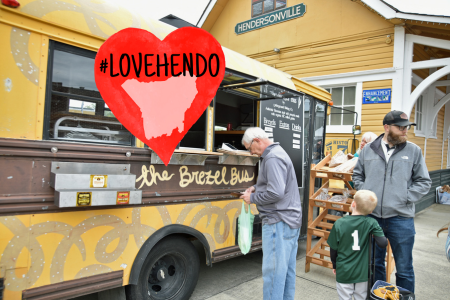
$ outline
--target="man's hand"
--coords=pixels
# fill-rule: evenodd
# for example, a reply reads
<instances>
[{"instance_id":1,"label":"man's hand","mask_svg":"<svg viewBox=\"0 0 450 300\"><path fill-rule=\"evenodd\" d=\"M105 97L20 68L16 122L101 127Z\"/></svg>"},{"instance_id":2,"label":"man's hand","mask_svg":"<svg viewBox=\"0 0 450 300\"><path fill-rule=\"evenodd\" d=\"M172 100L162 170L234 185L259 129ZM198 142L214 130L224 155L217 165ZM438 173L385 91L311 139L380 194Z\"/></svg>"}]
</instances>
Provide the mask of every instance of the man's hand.
<instances>
[{"instance_id":1,"label":"man's hand","mask_svg":"<svg viewBox=\"0 0 450 300\"><path fill-rule=\"evenodd\" d=\"M242 193L241 199L242 199L248 204L252 203L250 202L250 198L251 192L252 194L255 190L256 189L252 186L248 188L247 188L243 194Z\"/></svg>"},{"instance_id":2,"label":"man's hand","mask_svg":"<svg viewBox=\"0 0 450 300\"><path fill-rule=\"evenodd\" d=\"M253 193L255 190L254 186L250 186L252 187L247 188L245 192Z\"/></svg>"},{"instance_id":3,"label":"man's hand","mask_svg":"<svg viewBox=\"0 0 450 300\"><path fill-rule=\"evenodd\" d=\"M336 274L336 269L333 269L333 272L335 276Z\"/></svg>"}]
</instances>

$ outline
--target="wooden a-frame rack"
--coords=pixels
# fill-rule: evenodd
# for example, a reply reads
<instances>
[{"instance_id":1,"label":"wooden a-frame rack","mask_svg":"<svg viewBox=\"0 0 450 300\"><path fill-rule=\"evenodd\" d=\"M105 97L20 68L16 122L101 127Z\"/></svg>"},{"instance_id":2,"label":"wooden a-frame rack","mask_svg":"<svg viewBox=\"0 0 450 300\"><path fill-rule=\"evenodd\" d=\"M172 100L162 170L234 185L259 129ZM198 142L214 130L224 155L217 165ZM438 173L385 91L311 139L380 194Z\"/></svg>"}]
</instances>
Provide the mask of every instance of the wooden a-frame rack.
<instances>
[{"instance_id":1,"label":"wooden a-frame rack","mask_svg":"<svg viewBox=\"0 0 450 300\"><path fill-rule=\"evenodd\" d=\"M332 155L328 155L316 165L312 164L310 175L309 200L307 237L305 272L309 272L311 263L332 269L332 264L330 258L329 246L327 240L334 222L341 217L329 214L329 209L346 212L351 212L350 208L353 198L348 198L343 202L333 202L326 200L315 199L322 193L323 189L328 189L328 192L336 194L344 194L345 189L329 187L329 180L342 180L347 188L352 197L356 192L349 183L352 179L352 173L333 172L328 166ZM390 276L395 266L390 245L388 245L386 259L386 282L390 282ZM322 185L318 191L314 192L315 178L322 179ZM317 217L313 220L313 210L316 206L322 209ZM312 248L312 236L316 236L320 238L318 242Z\"/></svg>"}]
</instances>

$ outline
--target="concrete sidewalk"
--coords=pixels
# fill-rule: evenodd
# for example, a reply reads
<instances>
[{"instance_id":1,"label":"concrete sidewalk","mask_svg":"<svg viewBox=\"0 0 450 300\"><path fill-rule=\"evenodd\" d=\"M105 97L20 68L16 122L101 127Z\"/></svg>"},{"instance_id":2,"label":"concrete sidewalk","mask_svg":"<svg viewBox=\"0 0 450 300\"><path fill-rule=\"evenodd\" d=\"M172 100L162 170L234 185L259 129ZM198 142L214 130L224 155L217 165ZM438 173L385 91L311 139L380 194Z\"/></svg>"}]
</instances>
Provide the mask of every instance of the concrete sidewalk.
<instances>
[{"instance_id":1,"label":"concrete sidewalk","mask_svg":"<svg viewBox=\"0 0 450 300\"><path fill-rule=\"evenodd\" d=\"M442 226L450 222L450 206L446 205L435 204L425 210L417 214L415 219L416 237L413 254L416 279L416 299L449 299L448 290L450 270L450 264L446 259L444 249L447 233L442 233L438 239L435 234ZM258 252L216 264L212 268L202 267L198 284L191 298L196 300L205 299L217 300L248 299L262 299L262 287L263 283L261 273L262 253ZM297 258L297 268L296 299L337 299L337 294L335 290L335 277L330 269L311 264L311 272L305 273L306 240L299 244L299 250ZM391 277L391 282L395 284L395 270Z\"/></svg>"}]
</instances>

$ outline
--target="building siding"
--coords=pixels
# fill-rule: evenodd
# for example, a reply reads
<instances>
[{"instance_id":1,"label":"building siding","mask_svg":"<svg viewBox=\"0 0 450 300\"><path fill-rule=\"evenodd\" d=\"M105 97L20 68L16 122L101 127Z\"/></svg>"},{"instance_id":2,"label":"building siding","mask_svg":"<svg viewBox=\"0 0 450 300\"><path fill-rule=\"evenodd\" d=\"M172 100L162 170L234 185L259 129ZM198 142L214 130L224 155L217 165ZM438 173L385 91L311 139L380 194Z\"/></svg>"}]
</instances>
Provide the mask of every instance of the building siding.
<instances>
[{"instance_id":1,"label":"building siding","mask_svg":"<svg viewBox=\"0 0 450 300\"><path fill-rule=\"evenodd\" d=\"M386 44L386 35L393 35L393 28L378 30L373 32L316 43L286 48L277 54L273 51L269 51L248 56L300 78L331 74L352 72L383 68L388 68L393 66L393 42Z\"/></svg>"}]
</instances>

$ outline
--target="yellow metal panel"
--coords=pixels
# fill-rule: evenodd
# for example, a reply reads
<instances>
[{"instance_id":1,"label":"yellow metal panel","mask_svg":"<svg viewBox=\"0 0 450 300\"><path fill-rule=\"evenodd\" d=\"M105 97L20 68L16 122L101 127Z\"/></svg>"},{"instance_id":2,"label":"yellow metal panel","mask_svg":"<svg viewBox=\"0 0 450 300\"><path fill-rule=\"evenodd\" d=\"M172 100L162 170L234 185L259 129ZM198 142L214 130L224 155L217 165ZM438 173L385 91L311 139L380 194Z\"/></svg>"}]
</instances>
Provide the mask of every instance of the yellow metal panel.
<instances>
[{"instance_id":1,"label":"yellow metal panel","mask_svg":"<svg viewBox=\"0 0 450 300\"><path fill-rule=\"evenodd\" d=\"M40 133L36 125L37 121L43 121L36 116L38 109L39 87L43 78L40 74L40 67L41 45L42 39L41 35L36 34L0 23L0 36L5 37L4 41L5 43L0 49L0 63L2 67L0 70L0 76L2 80L2 89L0 89L1 108L0 111L0 136L3 137L25 139L36 139L40 138Z\"/></svg>"},{"instance_id":2,"label":"yellow metal panel","mask_svg":"<svg viewBox=\"0 0 450 300\"><path fill-rule=\"evenodd\" d=\"M44 120L46 85L48 60L49 40L47 36L41 35L40 47L39 64L39 86L37 98L36 113L36 117L37 121L36 126L36 139L42 139L43 132ZM29 48L34 48L33 46Z\"/></svg>"},{"instance_id":3,"label":"yellow metal panel","mask_svg":"<svg viewBox=\"0 0 450 300\"><path fill-rule=\"evenodd\" d=\"M171 224L180 224L194 228L203 234L208 242L211 251L235 245L236 219L240 213L242 200L235 200L186 204L176 204L164 206L132 207L125 207L121 209L112 209L28 215L18 217L10 216L0 217L0 250L2 254L0 261L0 268L4 271L6 294L13 299L24 289L41 286L73 279L119 270L124 270L124 284L128 283L131 267L142 244L158 229ZM257 213L256 207L251 205L253 214ZM19 279L16 274L21 275Z\"/></svg>"}]
</instances>

